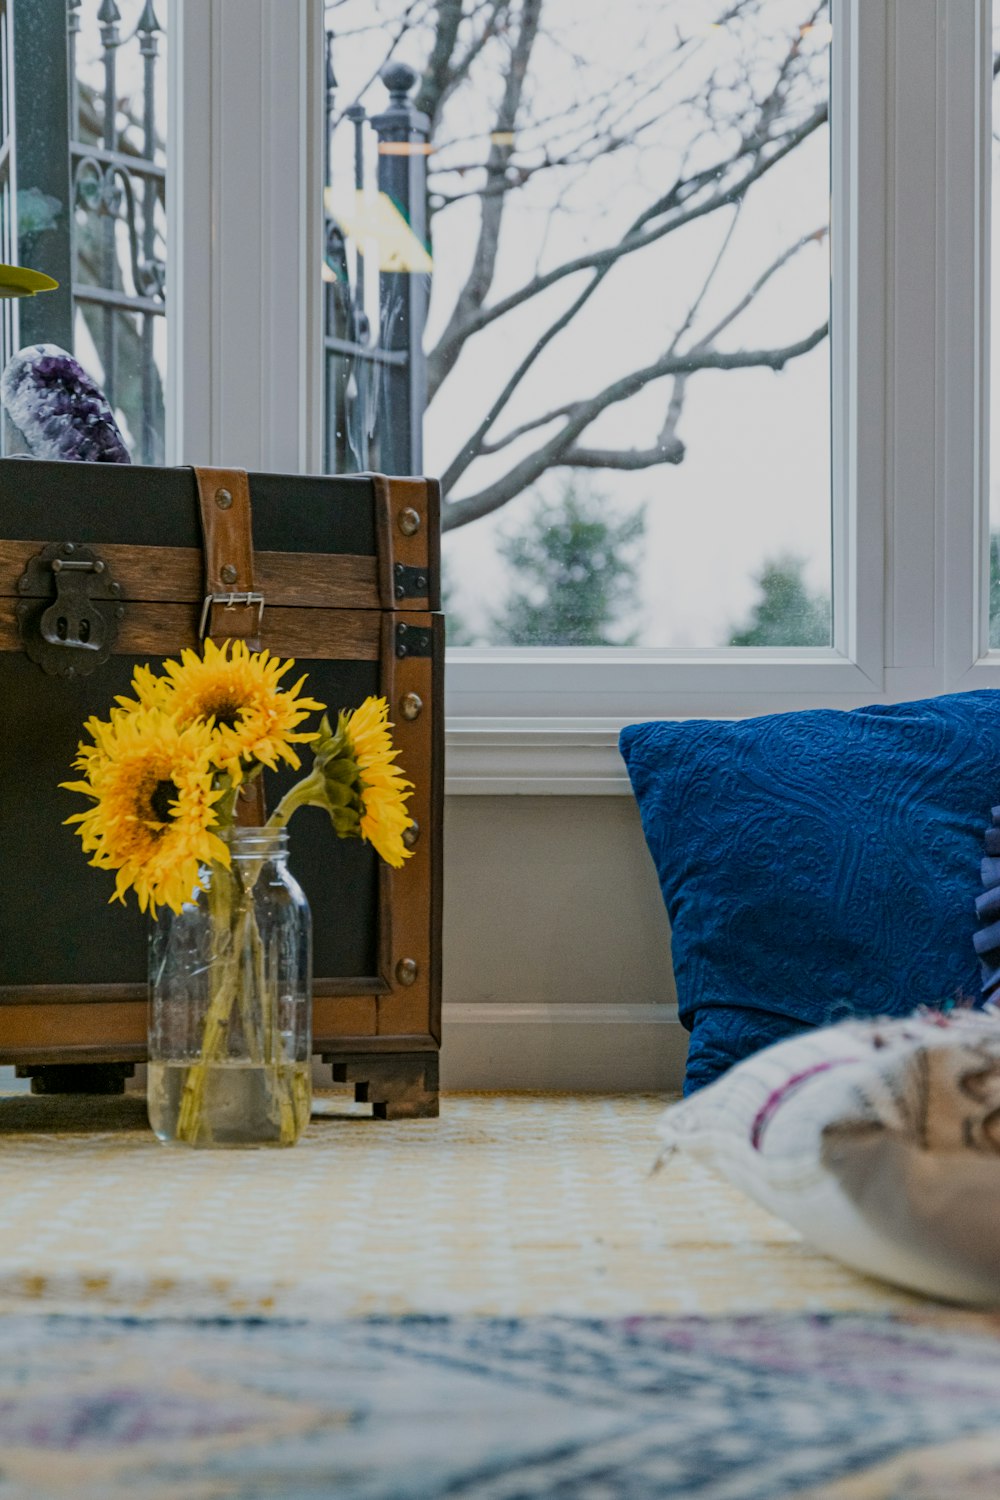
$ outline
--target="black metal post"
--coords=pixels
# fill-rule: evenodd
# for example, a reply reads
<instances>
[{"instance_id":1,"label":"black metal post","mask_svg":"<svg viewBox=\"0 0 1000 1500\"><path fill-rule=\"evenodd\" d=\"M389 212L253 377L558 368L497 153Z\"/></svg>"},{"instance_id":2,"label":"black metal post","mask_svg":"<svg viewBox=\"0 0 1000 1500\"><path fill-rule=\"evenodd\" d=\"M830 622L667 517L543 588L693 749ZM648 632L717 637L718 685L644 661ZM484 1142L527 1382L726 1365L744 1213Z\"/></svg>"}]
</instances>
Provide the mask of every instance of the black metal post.
<instances>
[{"instance_id":1,"label":"black metal post","mask_svg":"<svg viewBox=\"0 0 1000 1500\"><path fill-rule=\"evenodd\" d=\"M355 191L360 194L364 190L365 179L364 142L365 138L366 112L362 105L356 104L349 107L345 112L345 116L351 123L354 129L354 177ZM355 317L362 324L366 322L366 277L364 256L359 242L356 247L356 259L354 285Z\"/></svg>"},{"instance_id":2,"label":"black metal post","mask_svg":"<svg viewBox=\"0 0 1000 1500\"><path fill-rule=\"evenodd\" d=\"M80 133L78 72L77 74L77 55L78 39L81 29L80 9L82 0L68 0L69 5L68 26L68 58L70 101L70 140L78 140Z\"/></svg>"},{"instance_id":3,"label":"black metal post","mask_svg":"<svg viewBox=\"0 0 1000 1500\"><path fill-rule=\"evenodd\" d=\"M378 137L378 188L390 201L412 236L412 258L404 251L392 269L383 268L380 277L380 348L388 354L403 353L406 360L386 362L381 369L376 425L380 466L387 474L421 474L423 469L422 429L426 400L426 370L423 343L429 297L430 278L426 258L426 170L430 121L416 109L409 96L419 79L416 71L403 63L390 63L379 75L391 95L387 111L370 119Z\"/></svg>"},{"instance_id":4,"label":"black metal post","mask_svg":"<svg viewBox=\"0 0 1000 1500\"><path fill-rule=\"evenodd\" d=\"M143 153L146 159L152 161L156 152L155 108L155 86L160 26L151 0L147 0L137 27L143 61ZM141 461L150 464L161 458L159 447L159 426L154 415L154 315L144 311L140 316L142 324L142 356L141 393L143 420L141 439ZM154 178L148 177L144 180L143 195L142 265L148 270L155 258L155 219L159 185ZM147 289L138 286L134 289L140 294Z\"/></svg>"},{"instance_id":5,"label":"black metal post","mask_svg":"<svg viewBox=\"0 0 1000 1500\"><path fill-rule=\"evenodd\" d=\"M106 151L116 152L118 144L116 71L117 49L121 42L119 26L120 12L114 0L103 0L97 15L101 25L100 32L104 53L103 145ZM116 233L114 212L114 180L110 174L105 174L107 200L102 221L102 284L109 288L115 287L117 266ZM117 377L115 312L106 306L103 316L102 358L104 367L104 391L110 405L115 406Z\"/></svg>"},{"instance_id":6,"label":"black metal post","mask_svg":"<svg viewBox=\"0 0 1000 1500\"><path fill-rule=\"evenodd\" d=\"M67 0L17 0L13 7L14 51L14 102L17 190L22 209L18 226L18 262L50 274L60 283L59 290L21 301L19 309L21 345L50 341L72 350L73 332L71 234L73 212L68 142L70 126L69 19Z\"/></svg>"}]
</instances>

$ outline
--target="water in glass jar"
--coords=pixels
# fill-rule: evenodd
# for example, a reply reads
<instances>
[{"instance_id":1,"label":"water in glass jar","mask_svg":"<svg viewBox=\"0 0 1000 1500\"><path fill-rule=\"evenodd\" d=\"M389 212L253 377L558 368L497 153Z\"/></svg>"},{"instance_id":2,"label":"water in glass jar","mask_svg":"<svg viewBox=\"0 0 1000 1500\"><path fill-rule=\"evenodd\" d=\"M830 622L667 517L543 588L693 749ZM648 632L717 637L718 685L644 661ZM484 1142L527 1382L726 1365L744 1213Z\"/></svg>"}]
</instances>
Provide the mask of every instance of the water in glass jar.
<instances>
[{"instance_id":1,"label":"water in glass jar","mask_svg":"<svg viewBox=\"0 0 1000 1500\"><path fill-rule=\"evenodd\" d=\"M310 1065L308 1061L261 1064L242 1059L221 1059L206 1065L189 1145L215 1147L287 1146L295 1144L308 1122L311 1102ZM180 1139L178 1128L184 1089L192 1065L179 1061L163 1062L148 1063L147 1098L150 1123L159 1140L170 1143Z\"/></svg>"}]
</instances>

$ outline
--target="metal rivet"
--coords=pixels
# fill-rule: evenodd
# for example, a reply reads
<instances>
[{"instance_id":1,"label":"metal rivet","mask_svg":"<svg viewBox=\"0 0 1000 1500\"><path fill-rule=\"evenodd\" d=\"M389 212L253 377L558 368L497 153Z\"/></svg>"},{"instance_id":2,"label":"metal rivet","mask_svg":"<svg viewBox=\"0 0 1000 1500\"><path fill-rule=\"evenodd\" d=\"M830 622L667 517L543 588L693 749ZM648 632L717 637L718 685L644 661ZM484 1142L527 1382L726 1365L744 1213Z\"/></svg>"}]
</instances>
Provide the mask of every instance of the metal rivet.
<instances>
[{"instance_id":1,"label":"metal rivet","mask_svg":"<svg viewBox=\"0 0 1000 1500\"><path fill-rule=\"evenodd\" d=\"M109 592L116 597L120 596L121 592L121 586L117 583L114 582L109 585Z\"/></svg>"},{"instance_id":2,"label":"metal rivet","mask_svg":"<svg viewBox=\"0 0 1000 1500\"><path fill-rule=\"evenodd\" d=\"M233 564L225 564L220 571L220 579L225 584L233 584L237 581L238 575L238 569Z\"/></svg>"},{"instance_id":3,"label":"metal rivet","mask_svg":"<svg viewBox=\"0 0 1000 1500\"><path fill-rule=\"evenodd\" d=\"M66 543L63 547L63 551L66 555L70 555L76 551L75 544L71 543Z\"/></svg>"},{"instance_id":4,"label":"metal rivet","mask_svg":"<svg viewBox=\"0 0 1000 1500\"><path fill-rule=\"evenodd\" d=\"M401 715L405 720L414 721L419 717L423 709L423 702L420 696L414 692L408 692L402 698L399 706Z\"/></svg>"},{"instance_id":5,"label":"metal rivet","mask_svg":"<svg viewBox=\"0 0 1000 1500\"><path fill-rule=\"evenodd\" d=\"M215 500L218 507L223 510L226 510L232 506L233 500L232 492L225 488L219 488L215 494Z\"/></svg>"},{"instance_id":6,"label":"metal rivet","mask_svg":"<svg viewBox=\"0 0 1000 1500\"><path fill-rule=\"evenodd\" d=\"M106 568L104 561L100 559L94 561L93 569L95 573L100 574L104 572Z\"/></svg>"},{"instance_id":7,"label":"metal rivet","mask_svg":"<svg viewBox=\"0 0 1000 1500\"><path fill-rule=\"evenodd\" d=\"M395 972L397 981L404 987L408 987L414 984L418 976L419 971L417 962L411 958L404 958L397 964Z\"/></svg>"},{"instance_id":8,"label":"metal rivet","mask_svg":"<svg viewBox=\"0 0 1000 1500\"><path fill-rule=\"evenodd\" d=\"M19 591L23 592L27 591L30 582L26 576L21 576L18 581L18 587Z\"/></svg>"},{"instance_id":9,"label":"metal rivet","mask_svg":"<svg viewBox=\"0 0 1000 1500\"><path fill-rule=\"evenodd\" d=\"M420 828L419 823L414 820L402 833L402 839L405 846L409 849L413 849L416 845L420 836Z\"/></svg>"},{"instance_id":10,"label":"metal rivet","mask_svg":"<svg viewBox=\"0 0 1000 1500\"><path fill-rule=\"evenodd\" d=\"M52 560L51 568L54 573L58 573L62 571L63 567L62 559L56 558Z\"/></svg>"},{"instance_id":11,"label":"metal rivet","mask_svg":"<svg viewBox=\"0 0 1000 1500\"><path fill-rule=\"evenodd\" d=\"M398 519L398 526L403 535L409 537L417 533L421 525L421 516L415 509L407 507L400 512Z\"/></svg>"},{"instance_id":12,"label":"metal rivet","mask_svg":"<svg viewBox=\"0 0 1000 1500\"><path fill-rule=\"evenodd\" d=\"M116 618L120 619L124 618L125 611L123 605L118 605L115 609L115 614Z\"/></svg>"}]
</instances>

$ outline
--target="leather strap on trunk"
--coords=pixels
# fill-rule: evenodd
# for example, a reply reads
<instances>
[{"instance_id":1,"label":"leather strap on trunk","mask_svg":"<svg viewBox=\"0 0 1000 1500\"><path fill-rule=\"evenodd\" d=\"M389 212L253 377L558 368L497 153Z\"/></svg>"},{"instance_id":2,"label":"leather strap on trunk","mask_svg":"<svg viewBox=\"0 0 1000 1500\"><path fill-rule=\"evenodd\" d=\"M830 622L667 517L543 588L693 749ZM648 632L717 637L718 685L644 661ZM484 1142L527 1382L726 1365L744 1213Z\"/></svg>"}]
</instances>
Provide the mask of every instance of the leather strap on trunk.
<instances>
[{"instance_id":1,"label":"leather strap on trunk","mask_svg":"<svg viewBox=\"0 0 1000 1500\"><path fill-rule=\"evenodd\" d=\"M263 598L255 589L251 507L248 477L245 470L195 467L204 542L205 576L205 603L200 634L209 636L218 644L227 639L243 639L253 646L259 645Z\"/></svg>"},{"instance_id":2,"label":"leather strap on trunk","mask_svg":"<svg viewBox=\"0 0 1000 1500\"><path fill-rule=\"evenodd\" d=\"M251 505L247 471L238 469L195 467L204 544L205 578L205 597L199 632L220 645L226 640L244 640L252 650L259 649L264 600L255 587ZM261 826L267 819L261 774L251 782L243 786L236 805L236 821L243 826Z\"/></svg>"}]
</instances>

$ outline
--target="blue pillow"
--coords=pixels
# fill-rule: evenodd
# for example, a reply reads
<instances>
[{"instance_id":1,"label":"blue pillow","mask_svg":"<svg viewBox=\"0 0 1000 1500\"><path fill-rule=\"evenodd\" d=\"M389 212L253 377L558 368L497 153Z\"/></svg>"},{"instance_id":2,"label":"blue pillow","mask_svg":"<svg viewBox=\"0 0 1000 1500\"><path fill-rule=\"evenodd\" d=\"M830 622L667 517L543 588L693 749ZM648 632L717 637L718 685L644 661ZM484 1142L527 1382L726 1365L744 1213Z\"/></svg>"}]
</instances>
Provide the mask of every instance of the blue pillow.
<instances>
[{"instance_id":1,"label":"blue pillow","mask_svg":"<svg viewBox=\"0 0 1000 1500\"><path fill-rule=\"evenodd\" d=\"M692 1033L685 1093L692 1092L752 1052L798 1030L851 1016L906 1015L923 1003L932 1007L981 996L974 940L984 822L1000 796L1000 691L983 690L908 703L782 714L746 720L657 722L624 728L620 742L671 922L673 959L681 1020Z\"/></svg>"}]
</instances>

